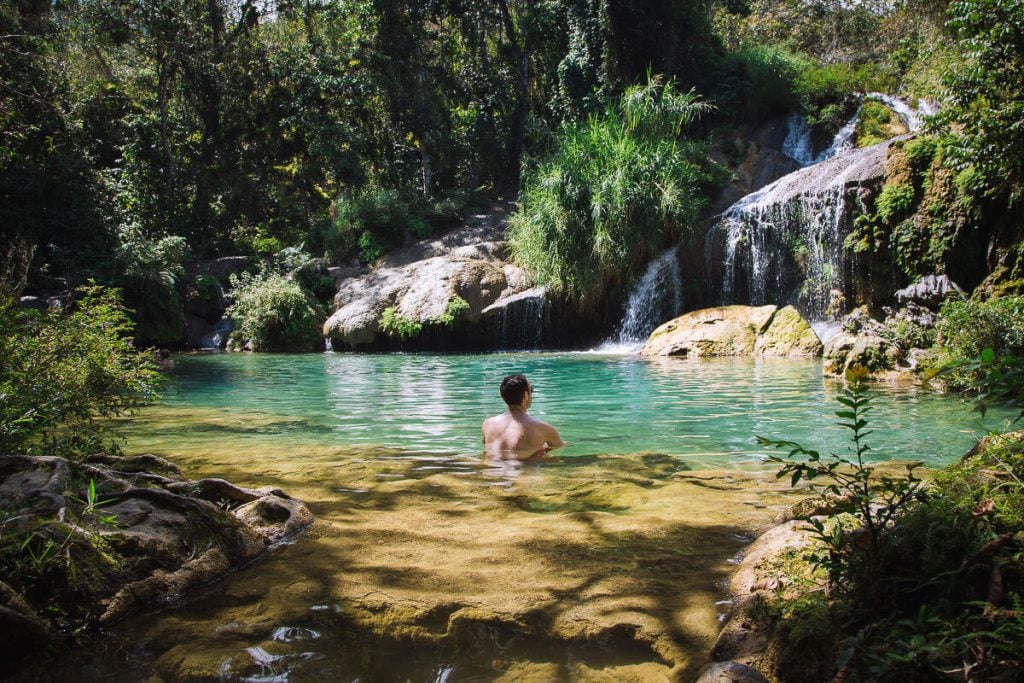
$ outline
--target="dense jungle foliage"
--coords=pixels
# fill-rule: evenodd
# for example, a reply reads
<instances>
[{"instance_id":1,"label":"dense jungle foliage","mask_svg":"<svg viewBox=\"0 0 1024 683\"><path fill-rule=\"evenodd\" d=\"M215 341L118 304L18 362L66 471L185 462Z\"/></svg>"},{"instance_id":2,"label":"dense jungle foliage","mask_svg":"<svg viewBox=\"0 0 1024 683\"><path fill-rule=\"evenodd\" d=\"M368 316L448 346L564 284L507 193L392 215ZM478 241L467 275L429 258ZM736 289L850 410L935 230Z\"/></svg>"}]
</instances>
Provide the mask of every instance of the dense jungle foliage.
<instances>
[{"instance_id":1,"label":"dense jungle foliage","mask_svg":"<svg viewBox=\"0 0 1024 683\"><path fill-rule=\"evenodd\" d=\"M1020 167L1022 8L1016 0L915 0L845 3L822 0L641 0L464 0L228 1L6 0L0 7L0 222L3 242L36 247L29 283L32 291L62 291L92 279L122 288L142 343L174 345L182 341L182 302L195 286L186 271L194 260L233 253L264 257L297 246L336 265L358 258L368 263L407 239L446 229L470 206L523 193L518 258L578 302L601 295L588 289L589 263L575 258L590 253L625 258L624 280L651 251L692 230L720 175L701 155L701 144L727 142L737 129L796 110L828 136L858 107L858 93L879 90L940 101L944 108L933 124L951 183L972 202L969 223L1018 210L1024 173ZM643 126L620 110L630 88L647 88L656 80L705 108L698 120L685 126ZM673 148L684 152L668 173L672 191L642 168ZM629 180L609 176L618 155L641 143L653 156L638 155ZM618 233L616 214L632 224L634 207L649 227ZM559 253L549 268L541 267L537 248ZM558 192L549 180L572 179L572 192Z\"/></svg>"}]
</instances>

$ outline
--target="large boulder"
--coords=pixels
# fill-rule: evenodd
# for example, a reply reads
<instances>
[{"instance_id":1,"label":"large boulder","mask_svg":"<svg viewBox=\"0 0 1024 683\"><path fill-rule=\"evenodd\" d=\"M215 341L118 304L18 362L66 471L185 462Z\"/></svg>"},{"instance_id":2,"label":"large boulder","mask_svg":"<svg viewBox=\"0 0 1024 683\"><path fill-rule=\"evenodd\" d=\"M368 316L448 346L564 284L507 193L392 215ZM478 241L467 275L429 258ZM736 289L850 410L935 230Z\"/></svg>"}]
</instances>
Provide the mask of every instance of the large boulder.
<instances>
[{"instance_id":1,"label":"large boulder","mask_svg":"<svg viewBox=\"0 0 1024 683\"><path fill-rule=\"evenodd\" d=\"M463 321L476 322L484 310L510 289L507 264L477 259L468 259L453 255L433 257L395 268L378 268L368 275L343 282L335 298L336 311L324 324L323 333L340 349L342 345L353 348L373 345L381 335L380 322L385 309L391 307L398 316L421 325L439 324L457 297L469 305L459 313ZM525 276L519 276L519 284L526 281Z\"/></svg>"},{"instance_id":2,"label":"large boulder","mask_svg":"<svg viewBox=\"0 0 1024 683\"><path fill-rule=\"evenodd\" d=\"M96 456L83 463L57 457L0 455L0 509L13 513L0 530L0 545L16 553L38 558L36 570L24 563L4 563L5 575L0 585L0 643L22 643L28 633L35 648L68 633L114 622L139 609L172 602L184 592L209 583L252 561L272 546L304 530L314 521L306 506L278 489L246 489L218 479L186 480L174 466L155 456L132 457ZM14 653L4 650L7 665L32 648L26 646Z\"/></svg>"},{"instance_id":3,"label":"large boulder","mask_svg":"<svg viewBox=\"0 0 1024 683\"><path fill-rule=\"evenodd\" d=\"M791 307L780 309L773 305L755 307L738 305L705 309L689 312L660 326L652 333L641 352L644 356L815 356L821 354L821 343L808 323Z\"/></svg>"},{"instance_id":4,"label":"large boulder","mask_svg":"<svg viewBox=\"0 0 1024 683\"><path fill-rule=\"evenodd\" d=\"M925 276L909 286L895 292L896 301L901 307L910 304L915 304L931 310L936 311L944 300L953 297L965 297L964 291L945 274Z\"/></svg>"},{"instance_id":5,"label":"large boulder","mask_svg":"<svg viewBox=\"0 0 1024 683\"><path fill-rule=\"evenodd\" d=\"M529 290L533 283L525 270L507 262L504 215L513 207L509 204L496 206L490 213L472 217L464 226L443 236L414 243L386 255L371 270L342 277L334 301L335 311L324 324L323 333L336 349L378 348L394 341L381 331L381 318L389 307L407 325L431 332L431 339L446 338L464 341L481 337L479 327L492 325L499 312L490 312L485 321L483 313L500 301L499 309L508 304L518 307L516 296Z\"/></svg>"},{"instance_id":6,"label":"large boulder","mask_svg":"<svg viewBox=\"0 0 1024 683\"><path fill-rule=\"evenodd\" d=\"M790 305L775 312L767 328L758 336L754 351L755 355L764 356L803 357L819 357L822 353L822 343L809 323Z\"/></svg>"},{"instance_id":7,"label":"large boulder","mask_svg":"<svg viewBox=\"0 0 1024 683\"><path fill-rule=\"evenodd\" d=\"M854 366L861 366L873 374L896 370L905 360L903 351L893 342L881 336L868 333L859 333L842 332L830 340L824 349L824 370L826 374L843 376L847 370Z\"/></svg>"}]
</instances>

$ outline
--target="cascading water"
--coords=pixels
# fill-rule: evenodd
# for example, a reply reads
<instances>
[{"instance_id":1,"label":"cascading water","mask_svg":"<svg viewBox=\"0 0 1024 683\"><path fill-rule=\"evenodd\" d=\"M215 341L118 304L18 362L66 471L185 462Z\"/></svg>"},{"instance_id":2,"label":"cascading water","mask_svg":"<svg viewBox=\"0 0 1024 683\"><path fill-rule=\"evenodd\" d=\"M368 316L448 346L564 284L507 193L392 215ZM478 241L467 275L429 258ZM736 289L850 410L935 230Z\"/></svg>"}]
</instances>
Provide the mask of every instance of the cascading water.
<instances>
[{"instance_id":1,"label":"cascading water","mask_svg":"<svg viewBox=\"0 0 1024 683\"><path fill-rule=\"evenodd\" d=\"M852 147L852 141L857 119L857 113L837 132L828 148L815 155L813 149L812 131L805 117L799 114L792 114L787 117L787 135L783 144L782 152L805 167L827 160L842 151Z\"/></svg>"},{"instance_id":2,"label":"cascading water","mask_svg":"<svg viewBox=\"0 0 1024 683\"><path fill-rule=\"evenodd\" d=\"M815 156L813 150L812 131L803 115L794 113L787 116L787 135L783 144L783 153L803 166L807 166L815 163Z\"/></svg>"},{"instance_id":3,"label":"cascading water","mask_svg":"<svg viewBox=\"0 0 1024 683\"><path fill-rule=\"evenodd\" d=\"M748 302L755 305L770 303L796 303L807 318L826 319L833 298L845 292L843 241L852 224L851 205L859 200L859 189L865 180L882 177L887 144L869 148L848 150L826 161L797 171L741 199L720 215L708 234L706 255L710 273L715 271L714 263L721 263L722 298L725 303Z\"/></svg>"},{"instance_id":4,"label":"cascading water","mask_svg":"<svg viewBox=\"0 0 1024 683\"><path fill-rule=\"evenodd\" d=\"M634 344L643 343L654 329L660 324L678 315L682 307L682 287L676 248L671 248L649 264L646 271L634 288L629 297L624 317L619 330L618 339L619 344Z\"/></svg>"},{"instance_id":5,"label":"cascading water","mask_svg":"<svg viewBox=\"0 0 1024 683\"><path fill-rule=\"evenodd\" d=\"M920 130L924 122L923 117L936 114L937 109L931 104L924 100L919 101L917 108L913 108L905 101L893 95L872 92L867 94L866 98L879 100L896 113L911 132L916 132Z\"/></svg>"},{"instance_id":6,"label":"cascading water","mask_svg":"<svg viewBox=\"0 0 1024 683\"><path fill-rule=\"evenodd\" d=\"M233 325L231 320L227 318L222 318L215 324L212 332L202 337L200 343L200 348L205 349L223 349L227 341L227 337L233 329Z\"/></svg>"},{"instance_id":7,"label":"cascading water","mask_svg":"<svg viewBox=\"0 0 1024 683\"><path fill-rule=\"evenodd\" d=\"M532 349L541 348L543 342L546 290L542 288L532 288L513 297L501 308L499 330L502 349Z\"/></svg>"}]
</instances>

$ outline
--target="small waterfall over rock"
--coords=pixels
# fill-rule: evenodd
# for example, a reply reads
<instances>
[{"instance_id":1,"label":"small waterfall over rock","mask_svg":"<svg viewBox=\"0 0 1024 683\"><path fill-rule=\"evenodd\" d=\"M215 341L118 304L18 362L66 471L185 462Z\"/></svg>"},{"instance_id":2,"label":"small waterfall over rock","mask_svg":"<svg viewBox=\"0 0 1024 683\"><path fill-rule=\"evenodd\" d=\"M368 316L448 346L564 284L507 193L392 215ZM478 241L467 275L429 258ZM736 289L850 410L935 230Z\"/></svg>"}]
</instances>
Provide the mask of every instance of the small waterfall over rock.
<instances>
[{"instance_id":1,"label":"small waterfall over rock","mask_svg":"<svg viewBox=\"0 0 1024 683\"><path fill-rule=\"evenodd\" d=\"M784 154L798 162L804 167L815 163L815 156L813 152L812 130L803 115L794 113L787 116L787 135L784 141L782 150Z\"/></svg>"},{"instance_id":2,"label":"small waterfall over rock","mask_svg":"<svg viewBox=\"0 0 1024 683\"><path fill-rule=\"evenodd\" d=\"M924 100L919 101L917 108L913 108L905 101L895 96L882 93L871 92L866 94L865 99L875 99L883 103L897 114L911 132L918 132L924 124L924 117L933 115L938 111L932 104Z\"/></svg>"},{"instance_id":3,"label":"small waterfall over rock","mask_svg":"<svg viewBox=\"0 0 1024 683\"><path fill-rule=\"evenodd\" d=\"M618 344L642 344L658 325L679 315L682 307L682 288L677 250L673 247L651 262L629 296L624 317L618 335Z\"/></svg>"},{"instance_id":4,"label":"small waterfall over rock","mask_svg":"<svg viewBox=\"0 0 1024 683\"><path fill-rule=\"evenodd\" d=\"M887 142L869 148L844 151L825 161L794 172L736 202L717 218L707 235L706 256L709 274L720 273L723 303L778 304L793 303L810 319L817 320L829 318L830 306L846 294L848 264L843 252L843 241L864 200L863 193L876 191L884 175Z\"/></svg>"},{"instance_id":5,"label":"small waterfall over rock","mask_svg":"<svg viewBox=\"0 0 1024 683\"><path fill-rule=\"evenodd\" d=\"M501 300L483 310L482 315L495 318L500 347L507 350L518 349L540 349L544 340L547 287L534 287Z\"/></svg>"},{"instance_id":6,"label":"small waterfall over rock","mask_svg":"<svg viewBox=\"0 0 1024 683\"><path fill-rule=\"evenodd\" d=\"M782 152L805 167L827 160L842 151L852 147L852 142L857 120L857 113L836 133L829 147L815 156L812 131L805 117L800 114L790 114L787 118L787 135L783 144Z\"/></svg>"},{"instance_id":7,"label":"small waterfall over rock","mask_svg":"<svg viewBox=\"0 0 1024 683\"><path fill-rule=\"evenodd\" d=\"M200 349L223 349L227 342L227 338L233 328L233 322L228 318L222 318L214 324L213 331L201 338L200 345Z\"/></svg>"}]
</instances>

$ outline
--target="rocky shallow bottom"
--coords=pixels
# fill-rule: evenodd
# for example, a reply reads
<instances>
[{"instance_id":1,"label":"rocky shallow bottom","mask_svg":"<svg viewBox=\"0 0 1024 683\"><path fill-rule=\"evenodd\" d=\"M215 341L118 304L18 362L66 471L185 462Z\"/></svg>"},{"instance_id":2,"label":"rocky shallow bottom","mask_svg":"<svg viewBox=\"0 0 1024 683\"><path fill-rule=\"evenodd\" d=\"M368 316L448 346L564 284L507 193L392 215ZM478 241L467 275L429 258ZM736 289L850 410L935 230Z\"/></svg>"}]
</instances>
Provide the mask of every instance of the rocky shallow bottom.
<instances>
[{"instance_id":1,"label":"rocky shallow bottom","mask_svg":"<svg viewBox=\"0 0 1024 683\"><path fill-rule=\"evenodd\" d=\"M776 483L772 475L725 471L688 471L679 459L652 453L565 459L527 466L491 466L474 458L365 450L313 449L302 459L268 452L250 457L243 472L217 472L243 484L281 485L306 502L318 521L307 533L279 552L209 588L189 594L184 605L134 618L113 627L89 649L23 669L23 677L74 675L75 680L133 680L154 675L164 680L269 679L393 680L688 680L706 663L725 612L733 556L796 495ZM187 469L211 468L206 457L180 459Z\"/></svg>"}]
</instances>

